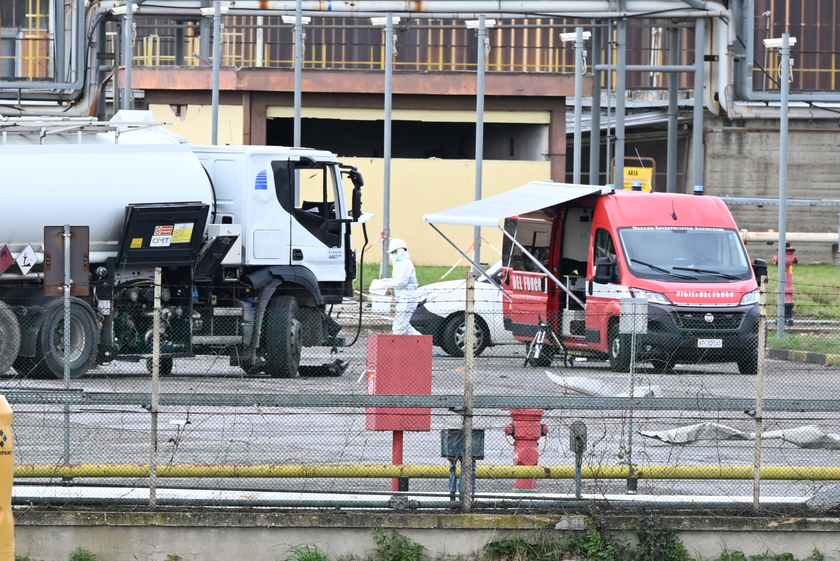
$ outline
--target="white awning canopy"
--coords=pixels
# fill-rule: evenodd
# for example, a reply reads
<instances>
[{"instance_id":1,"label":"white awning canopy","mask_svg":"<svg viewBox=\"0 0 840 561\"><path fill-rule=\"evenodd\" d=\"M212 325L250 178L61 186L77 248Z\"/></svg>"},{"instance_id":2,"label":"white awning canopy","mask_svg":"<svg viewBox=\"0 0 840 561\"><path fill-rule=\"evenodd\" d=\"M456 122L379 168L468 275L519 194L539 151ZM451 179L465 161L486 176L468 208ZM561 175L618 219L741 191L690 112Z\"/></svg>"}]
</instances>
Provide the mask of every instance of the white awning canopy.
<instances>
[{"instance_id":1,"label":"white awning canopy","mask_svg":"<svg viewBox=\"0 0 840 561\"><path fill-rule=\"evenodd\" d=\"M530 182L525 185L499 194L436 213L424 215L424 221L431 224L442 224L496 227L500 226L500 222L506 218L520 215L546 208L586 196L605 192L605 187L548 182Z\"/></svg>"}]
</instances>

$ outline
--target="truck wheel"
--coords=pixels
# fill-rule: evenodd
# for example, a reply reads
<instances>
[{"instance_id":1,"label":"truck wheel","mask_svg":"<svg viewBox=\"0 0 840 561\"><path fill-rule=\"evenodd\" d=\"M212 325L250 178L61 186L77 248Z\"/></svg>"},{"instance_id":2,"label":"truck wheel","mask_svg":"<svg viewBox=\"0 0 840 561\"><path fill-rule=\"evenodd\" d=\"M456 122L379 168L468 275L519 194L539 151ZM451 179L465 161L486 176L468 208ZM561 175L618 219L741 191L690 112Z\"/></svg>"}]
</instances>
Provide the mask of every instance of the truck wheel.
<instances>
[{"instance_id":1,"label":"truck wheel","mask_svg":"<svg viewBox=\"0 0 840 561\"><path fill-rule=\"evenodd\" d=\"M630 342L627 336L620 334L617 325L612 325L609 329L608 334L610 367L613 372L628 372L630 365Z\"/></svg>"},{"instance_id":2,"label":"truck wheel","mask_svg":"<svg viewBox=\"0 0 840 561\"><path fill-rule=\"evenodd\" d=\"M737 365L740 373L746 375L753 375L757 374L757 370L758 354L757 349L752 348L741 354L736 359Z\"/></svg>"},{"instance_id":3,"label":"truck wheel","mask_svg":"<svg viewBox=\"0 0 840 561\"><path fill-rule=\"evenodd\" d=\"M160 357L159 362L159 376L167 376L171 375L173 369L174 361L173 357ZM153 366L152 359L148 358L146 361L146 366L148 374L152 374Z\"/></svg>"},{"instance_id":4,"label":"truck wheel","mask_svg":"<svg viewBox=\"0 0 840 561\"><path fill-rule=\"evenodd\" d=\"M72 301L70 307L70 351L69 355L70 365L70 378L79 378L85 375L94 361L99 341L99 331L95 316L88 306L80 301ZM39 334L38 338L43 354L43 364L56 378L64 378L64 305L56 304L47 309Z\"/></svg>"},{"instance_id":5,"label":"truck wheel","mask_svg":"<svg viewBox=\"0 0 840 561\"><path fill-rule=\"evenodd\" d=\"M266 371L270 376L280 378L294 378L297 374L300 362L302 342L301 335L301 323L298 317L298 306L296 300L290 296L279 296L270 302L266 319L265 340L265 348Z\"/></svg>"},{"instance_id":6,"label":"truck wheel","mask_svg":"<svg viewBox=\"0 0 840 561\"><path fill-rule=\"evenodd\" d=\"M449 355L457 357L463 357L464 355L466 336L466 319L464 315L456 315L449 319L444 326L441 342L441 346ZM489 341L489 332L481 319L475 317L475 329L474 356L480 355L488 345Z\"/></svg>"},{"instance_id":7,"label":"truck wheel","mask_svg":"<svg viewBox=\"0 0 840 561\"><path fill-rule=\"evenodd\" d=\"M11 307L0 300L0 374L4 374L10 370L17 359L21 340L21 332L19 323L17 317Z\"/></svg>"},{"instance_id":8,"label":"truck wheel","mask_svg":"<svg viewBox=\"0 0 840 561\"><path fill-rule=\"evenodd\" d=\"M25 378L40 379L52 378L52 374L46 366L44 362L43 354L38 350L35 357L18 356L13 364L14 368L19 374Z\"/></svg>"}]
</instances>

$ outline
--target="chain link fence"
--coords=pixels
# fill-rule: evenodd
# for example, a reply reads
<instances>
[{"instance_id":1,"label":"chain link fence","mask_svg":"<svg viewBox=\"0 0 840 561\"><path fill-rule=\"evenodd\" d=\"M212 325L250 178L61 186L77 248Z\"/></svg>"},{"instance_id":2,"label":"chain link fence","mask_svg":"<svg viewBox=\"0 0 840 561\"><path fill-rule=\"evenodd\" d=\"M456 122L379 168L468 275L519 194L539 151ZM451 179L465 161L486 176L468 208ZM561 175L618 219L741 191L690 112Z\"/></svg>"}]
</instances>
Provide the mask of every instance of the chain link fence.
<instances>
[{"instance_id":1,"label":"chain link fence","mask_svg":"<svg viewBox=\"0 0 840 561\"><path fill-rule=\"evenodd\" d=\"M686 504L701 497L724 504L749 504L757 491L763 504L817 500L835 487L840 431L837 427L836 355L796 352L762 348L757 328L753 344L732 350L729 336L738 320L728 317L707 319L691 329L691 349L667 349L665 362L647 358L650 333L624 333L601 354L568 352L569 337L548 335L543 349L513 339L504 329L498 293L490 297L478 289L475 304L475 358L463 357L468 338L462 306L430 323L415 312L414 322L427 336L390 336L393 304L386 299L350 301L327 310L341 327L335 347L307 347L296 316L313 311L270 306L260 331L274 334L257 349L258 361L245 367L236 344L197 345L183 329L223 337L248 316L204 317L199 303L178 312L172 301L162 312L158 364L154 360L154 309L149 301L134 302L134 315L114 310L117 346L108 357L97 344L102 316L75 304L70 309L70 377L64 378L64 306L2 308L3 342L20 340L18 357L5 356L4 394L13 408L17 501L148 500L150 493L172 502L245 505L289 501L294 504L329 505L338 494L370 497L375 505L401 490L441 505L457 497L460 437L466 411L479 437L471 442L476 466L476 501L533 498L615 500L630 496ZM787 324L787 337L820 338L837 348L837 323L825 319L817 330L799 331L796 320ZM776 337L775 308L767 304L766 330ZM637 352L624 364L613 356L628 345ZM301 353L299 375L283 369Z\"/></svg>"}]
</instances>

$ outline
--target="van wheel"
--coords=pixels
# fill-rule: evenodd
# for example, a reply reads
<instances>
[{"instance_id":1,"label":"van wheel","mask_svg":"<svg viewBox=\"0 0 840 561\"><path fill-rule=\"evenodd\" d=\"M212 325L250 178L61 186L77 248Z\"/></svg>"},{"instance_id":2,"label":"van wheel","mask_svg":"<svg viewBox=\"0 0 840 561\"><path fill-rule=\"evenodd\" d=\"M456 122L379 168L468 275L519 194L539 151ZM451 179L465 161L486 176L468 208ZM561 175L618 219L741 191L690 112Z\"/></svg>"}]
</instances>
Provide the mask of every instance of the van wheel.
<instances>
[{"instance_id":1,"label":"van wheel","mask_svg":"<svg viewBox=\"0 0 840 561\"><path fill-rule=\"evenodd\" d=\"M280 378L294 378L297 374L300 362L302 346L301 323L298 317L299 309L296 300L290 296L279 296L271 301L267 311L265 335L266 339L264 345L266 365L266 371L270 376Z\"/></svg>"},{"instance_id":2,"label":"van wheel","mask_svg":"<svg viewBox=\"0 0 840 561\"><path fill-rule=\"evenodd\" d=\"M99 332L95 315L83 301L76 300L70 303L70 331L69 374L71 378L80 378L86 374L94 361L99 342ZM39 334L38 338L43 354L43 362L46 367L56 378L64 378L64 305L56 304L47 309Z\"/></svg>"},{"instance_id":3,"label":"van wheel","mask_svg":"<svg viewBox=\"0 0 840 561\"><path fill-rule=\"evenodd\" d=\"M740 354L736 359L737 365L740 373L746 375L753 375L757 374L757 370L758 354L757 349L753 348L751 349L747 349L745 353Z\"/></svg>"},{"instance_id":4,"label":"van wheel","mask_svg":"<svg viewBox=\"0 0 840 561\"><path fill-rule=\"evenodd\" d=\"M630 353L630 342L627 336L619 333L618 326L614 324L609 329L608 334L610 367L613 372L628 372L631 360Z\"/></svg>"},{"instance_id":5,"label":"van wheel","mask_svg":"<svg viewBox=\"0 0 840 561\"><path fill-rule=\"evenodd\" d=\"M443 350L447 352L450 356L460 357L464 356L466 338L466 319L464 315L458 315L449 319L444 326L441 341ZM489 344L489 332L480 319L476 316L474 328L475 333L474 348L474 355L479 356Z\"/></svg>"},{"instance_id":6,"label":"van wheel","mask_svg":"<svg viewBox=\"0 0 840 561\"><path fill-rule=\"evenodd\" d=\"M16 315L10 306L0 300L0 375L7 373L10 370L17 359L21 340L21 332L19 322Z\"/></svg>"},{"instance_id":7,"label":"van wheel","mask_svg":"<svg viewBox=\"0 0 840 561\"><path fill-rule=\"evenodd\" d=\"M675 374L674 364L667 360L653 359L651 362L654 372L660 374Z\"/></svg>"}]
</instances>

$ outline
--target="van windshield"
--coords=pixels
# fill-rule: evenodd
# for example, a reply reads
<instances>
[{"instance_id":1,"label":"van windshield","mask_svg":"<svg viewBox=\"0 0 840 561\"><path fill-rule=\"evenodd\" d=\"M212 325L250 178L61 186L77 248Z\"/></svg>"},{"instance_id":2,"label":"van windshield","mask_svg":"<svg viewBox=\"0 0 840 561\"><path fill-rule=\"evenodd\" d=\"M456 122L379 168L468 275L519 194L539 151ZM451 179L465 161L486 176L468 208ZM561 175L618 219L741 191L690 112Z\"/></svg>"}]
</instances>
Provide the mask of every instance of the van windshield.
<instances>
[{"instance_id":1,"label":"van windshield","mask_svg":"<svg viewBox=\"0 0 840 561\"><path fill-rule=\"evenodd\" d=\"M752 276L749 262L738 232L731 229L703 227L631 227L619 229L619 238L628 267L634 277L676 282L730 282L734 280L748 280Z\"/></svg>"}]
</instances>

